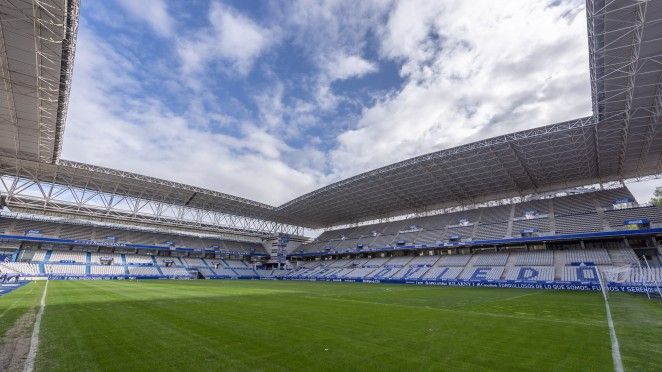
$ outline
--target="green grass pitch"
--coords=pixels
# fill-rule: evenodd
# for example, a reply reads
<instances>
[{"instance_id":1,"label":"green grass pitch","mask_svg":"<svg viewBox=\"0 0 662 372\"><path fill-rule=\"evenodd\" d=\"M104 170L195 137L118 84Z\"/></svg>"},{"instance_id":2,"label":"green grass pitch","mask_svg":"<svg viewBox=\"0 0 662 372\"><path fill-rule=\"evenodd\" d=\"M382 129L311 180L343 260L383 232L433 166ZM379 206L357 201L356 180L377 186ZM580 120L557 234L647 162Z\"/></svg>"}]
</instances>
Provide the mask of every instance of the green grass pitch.
<instances>
[{"instance_id":1,"label":"green grass pitch","mask_svg":"<svg viewBox=\"0 0 662 372\"><path fill-rule=\"evenodd\" d=\"M505 370L512 371L613 371L610 342L603 300L600 293L481 288L435 287L403 285L266 281L50 281L36 362L36 371L97 371L308 370L403 371L436 370L463 371ZM662 302L627 294L611 294L611 306L626 371L659 371L662 364ZM4 336L20 316L38 306L44 283L37 281L0 298L0 331Z\"/></svg>"}]
</instances>

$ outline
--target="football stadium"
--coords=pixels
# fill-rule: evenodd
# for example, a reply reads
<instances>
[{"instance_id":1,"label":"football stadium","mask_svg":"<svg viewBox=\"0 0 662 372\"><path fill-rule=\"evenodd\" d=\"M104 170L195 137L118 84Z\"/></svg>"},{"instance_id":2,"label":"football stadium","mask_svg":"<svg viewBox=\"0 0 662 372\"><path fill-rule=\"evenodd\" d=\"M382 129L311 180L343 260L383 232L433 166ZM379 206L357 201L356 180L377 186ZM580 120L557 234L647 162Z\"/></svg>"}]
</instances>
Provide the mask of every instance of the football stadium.
<instances>
[{"instance_id":1,"label":"football stadium","mask_svg":"<svg viewBox=\"0 0 662 372\"><path fill-rule=\"evenodd\" d=\"M585 2L592 115L449 147L341 179L275 206L207 188L61 158L72 84L81 6L78 0L0 0L0 230L0 371L351 370L421 370L662 371L662 207L636 199L628 186L631 182L659 179L662 174L662 0L589 0Z\"/></svg>"}]
</instances>

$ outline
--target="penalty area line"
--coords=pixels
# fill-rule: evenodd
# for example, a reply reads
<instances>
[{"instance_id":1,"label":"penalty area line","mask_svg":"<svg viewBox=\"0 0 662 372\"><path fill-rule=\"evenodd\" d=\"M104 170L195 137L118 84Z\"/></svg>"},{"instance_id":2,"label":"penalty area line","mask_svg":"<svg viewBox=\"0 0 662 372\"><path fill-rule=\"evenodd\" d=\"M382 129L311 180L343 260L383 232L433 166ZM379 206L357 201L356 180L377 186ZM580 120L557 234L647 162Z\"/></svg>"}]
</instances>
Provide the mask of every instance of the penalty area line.
<instances>
[{"instance_id":1,"label":"penalty area line","mask_svg":"<svg viewBox=\"0 0 662 372\"><path fill-rule=\"evenodd\" d=\"M34 364L38 347L40 331L40 327L41 321L45 306L47 290L49 281L47 279L43 292L40 303L40 307L36 316L32 334L30 342L30 348L25 363L23 372L32 372L34 368Z\"/></svg>"}]
</instances>

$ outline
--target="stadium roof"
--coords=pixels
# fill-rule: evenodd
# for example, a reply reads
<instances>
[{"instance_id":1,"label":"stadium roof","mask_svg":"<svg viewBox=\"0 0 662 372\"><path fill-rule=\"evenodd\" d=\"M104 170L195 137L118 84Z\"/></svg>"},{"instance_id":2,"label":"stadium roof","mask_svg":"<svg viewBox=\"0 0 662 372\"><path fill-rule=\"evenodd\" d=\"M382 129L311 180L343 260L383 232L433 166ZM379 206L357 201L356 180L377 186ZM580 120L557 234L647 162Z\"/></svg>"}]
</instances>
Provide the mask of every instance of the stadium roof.
<instances>
[{"instance_id":1,"label":"stadium roof","mask_svg":"<svg viewBox=\"0 0 662 372\"><path fill-rule=\"evenodd\" d=\"M34 40L41 41L27 28L28 24L41 25L43 15L36 6L34 13L19 12L22 21L2 23L2 35L21 34L14 52L4 43L2 70L5 86L3 105L21 113L22 121L13 120L12 110L1 111L3 130L0 149L6 156L0 157L0 174L56 183L217 212L299 226L318 228L523 195L662 173L662 1L587 0L587 12L593 116L501 136L417 157L348 178L319 189L276 207L218 192L145 176L58 159L74 46L77 5L76 1L47 13L64 15L61 37L57 116L42 115L54 101L37 98L45 68L34 66ZM26 94L20 106L10 105L14 93L30 82L33 95ZM18 84L13 72L12 60L19 60L26 83ZM18 9L33 9L30 2L18 1ZM31 68L27 57L31 52L33 60Z\"/></svg>"},{"instance_id":2,"label":"stadium roof","mask_svg":"<svg viewBox=\"0 0 662 372\"><path fill-rule=\"evenodd\" d=\"M148 200L153 200L176 205L180 205L207 210L218 210L226 213L269 220L274 218L273 207L254 201L210 190L165 180L132 173L65 160L61 160L56 164L49 164L33 161L0 156L0 173L28 179L32 178L57 184L119 195L125 195Z\"/></svg>"},{"instance_id":3,"label":"stadium roof","mask_svg":"<svg viewBox=\"0 0 662 372\"><path fill-rule=\"evenodd\" d=\"M14 156L18 158L37 160L41 162L52 163L56 162L60 154L68 101L74 57L79 5L78 1L57 0L53 1L12 0L0 2L0 72L3 82L0 93L0 153Z\"/></svg>"}]
</instances>

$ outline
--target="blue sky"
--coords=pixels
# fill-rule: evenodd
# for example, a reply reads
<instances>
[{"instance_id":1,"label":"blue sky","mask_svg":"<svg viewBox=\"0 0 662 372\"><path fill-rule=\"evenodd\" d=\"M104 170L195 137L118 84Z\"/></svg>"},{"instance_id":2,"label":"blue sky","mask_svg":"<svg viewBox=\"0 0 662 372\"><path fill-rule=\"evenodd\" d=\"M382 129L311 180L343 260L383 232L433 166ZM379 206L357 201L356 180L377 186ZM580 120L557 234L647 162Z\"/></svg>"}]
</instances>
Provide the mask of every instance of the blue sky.
<instances>
[{"instance_id":1,"label":"blue sky","mask_svg":"<svg viewBox=\"0 0 662 372\"><path fill-rule=\"evenodd\" d=\"M582 0L528 1L339 1L212 1L116 0L112 1L83 1L63 157L201 186L276 205L339 179L410 157L496 135L589 115L591 110L585 13Z\"/></svg>"}]
</instances>

